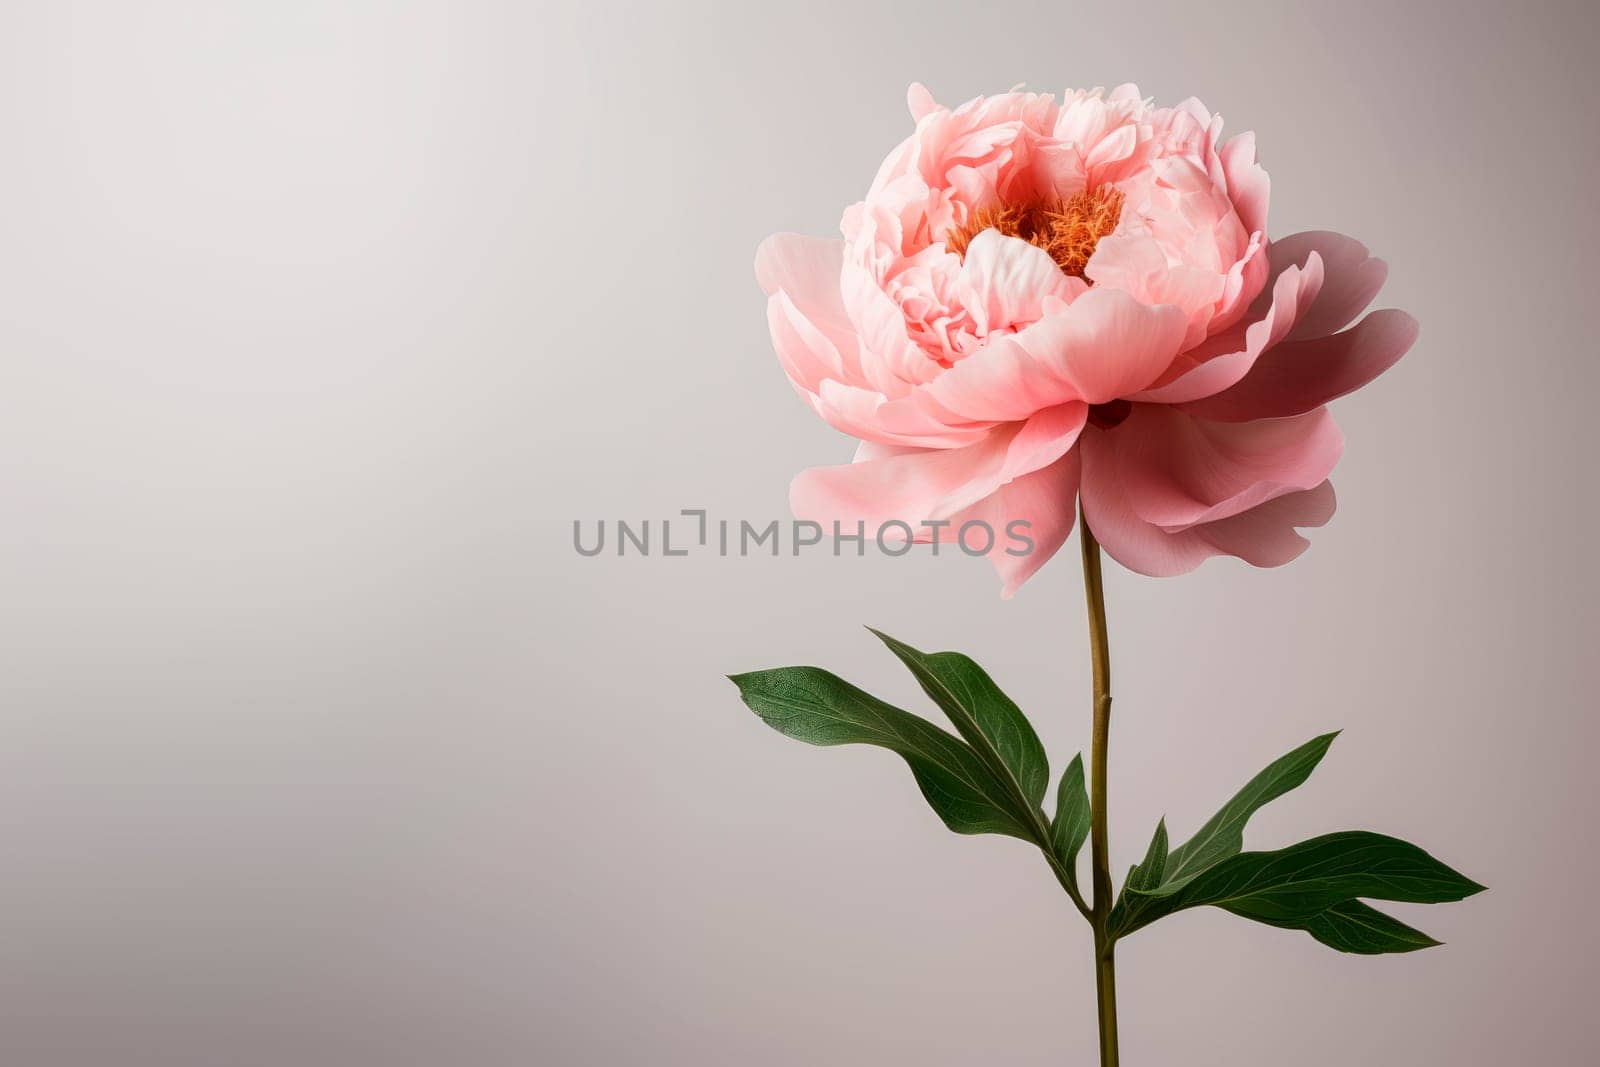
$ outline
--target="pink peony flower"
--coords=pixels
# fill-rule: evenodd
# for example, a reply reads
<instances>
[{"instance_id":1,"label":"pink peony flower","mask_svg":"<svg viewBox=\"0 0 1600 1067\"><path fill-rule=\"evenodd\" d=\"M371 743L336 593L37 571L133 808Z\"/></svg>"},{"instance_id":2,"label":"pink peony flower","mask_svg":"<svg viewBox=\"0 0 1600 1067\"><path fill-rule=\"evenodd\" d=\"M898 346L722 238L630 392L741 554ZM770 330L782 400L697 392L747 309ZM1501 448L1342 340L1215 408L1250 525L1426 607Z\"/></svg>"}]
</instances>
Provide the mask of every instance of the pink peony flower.
<instances>
[{"instance_id":1,"label":"pink peony flower","mask_svg":"<svg viewBox=\"0 0 1600 1067\"><path fill-rule=\"evenodd\" d=\"M1295 528L1322 525L1335 509L1328 476L1342 451L1342 435L1323 405L1380 375L1415 342L1417 323L1402 311L1380 310L1344 329L1375 296L1387 271L1358 241L1332 232L1301 232L1270 244L1266 235L1269 182L1248 132L1222 142L1220 121L1195 100L1157 109L1131 86L1055 97L1017 91L946 109L917 84L908 93L916 129L883 163L864 200L845 210L840 241L777 233L762 244L755 260L776 352L793 385L824 420L860 441L853 463L803 471L790 488L795 515L825 524L950 522L917 537L949 539L962 522L1027 520L1035 549L1025 557L1008 554L998 540L991 554L1008 596L1060 548L1073 526L1076 498L1104 549L1125 566L1148 575L1177 575L1220 553L1263 567L1284 564L1308 547Z\"/></svg>"}]
</instances>

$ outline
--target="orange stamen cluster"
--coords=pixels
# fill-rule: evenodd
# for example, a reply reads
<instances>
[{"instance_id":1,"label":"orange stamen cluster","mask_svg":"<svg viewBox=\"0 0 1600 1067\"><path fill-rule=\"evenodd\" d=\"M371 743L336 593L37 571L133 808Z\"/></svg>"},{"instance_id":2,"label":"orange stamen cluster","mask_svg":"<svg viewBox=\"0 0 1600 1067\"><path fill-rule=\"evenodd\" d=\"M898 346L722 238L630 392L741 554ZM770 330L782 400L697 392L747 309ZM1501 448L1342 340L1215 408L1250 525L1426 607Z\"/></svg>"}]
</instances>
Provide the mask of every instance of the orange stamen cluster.
<instances>
[{"instance_id":1,"label":"orange stamen cluster","mask_svg":"<svg viewBox=\"0 0 1600 1067\"><path fill-rule=\"evenodd\" d=\"M1065 200L1017 204L999 204L976 211L965 224L945 235L945 246L963 259L971 242L983 230L994 229L1004 235L1024 239L1049 254L1066 274L1081 278L1098 241L1116 228L1124 202L1123 192L1110 186L1079 193Z\"/></svg>"}]
</instances>

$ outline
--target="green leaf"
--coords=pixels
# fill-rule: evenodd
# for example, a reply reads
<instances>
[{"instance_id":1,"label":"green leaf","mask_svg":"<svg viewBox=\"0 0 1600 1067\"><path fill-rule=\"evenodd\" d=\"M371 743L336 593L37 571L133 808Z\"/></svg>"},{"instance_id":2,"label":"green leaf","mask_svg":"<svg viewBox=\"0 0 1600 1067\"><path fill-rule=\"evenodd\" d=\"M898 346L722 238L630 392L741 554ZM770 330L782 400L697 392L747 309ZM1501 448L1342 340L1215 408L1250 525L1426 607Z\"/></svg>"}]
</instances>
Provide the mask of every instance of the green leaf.
<instances>
[{"instance_id":1,"label":"green leaf","mask_svg":"<svg viewBox=\"0 0 1600 1067\"><path fill-rule=\"evenodd\" d=\"M1304 783L1328 750L1338 732L1320 736L1279 758L1258 774L1226 804L1189 840L1172 851L1166 870L1165 881L1181 883L1220 861L1240 852L1243 846L1242 832L1249 818L1265 804Z\"/></svg>"},{"instance_id":2,"label":"green leaf","mask_svg":"<svg viewBox=\"0 0 1600 1067\"><path fill-rule=\"evenodd\" d=\"M1239 853L1243 845L1243 830L1250 817L1264 805L1303 783L1324 756L1338 731L1318 737L1279 758L1254 777L1186 842L1170 852L1160 882L1139 884L1136 888L1149 891L1160 888L1172 893L1209 868ZM1114 918L1120 918L1131 931L1161 916L1151 911L1159 908L1156 898L1129 896L1126 886L1115 907Z\"/></svg>"},{"instance_id":3,"label":"green leaf","mask_svg":"<svg viewBox=\"0 0 1600 1067\"><path fill-rule=\"evenodd\" d=\"M1318 941L1339 951L1367 955L1410 952L1439 945L1438 941L1359 900L1350 900L1335 905L1308 919L1289 923L1270 923L1284 928L1305 930Z\"/></svg>"},{"instance_id":4,"label":"green leaf","mask_svg":"<svg viewBox=\"0 0 1600 1067\"><path fill-rule=\"evenodd\" d=\"M1427 903L1460 900L1484 889L1416 846L1397 839L1365 831L1351 831L1321 836L1278 851L1238 853L1180 884L1169 881L1155 890L1126 889L1110 917L1113 936L1122 937L1164 916L1193 906L1216 905L1241 916L1276 925L1301 925L1333 906L1359 898Z\"/></svg>"},{"instance_id":5,"label":"green leaf","mask_svg":"<svg viewBox=\"0 0 1600 1067\"><path fill-rule=\"evenodd\" d=\"M1041 808L1048 787L1049 773L1046 751L1028 720L1014 702L1002 692L985 671L969 657L957 652L924 653L877 630L871 630L912 672L928 696L943 710L958 732L978 752L993 761L996 775L1012 777L1032 810Z\"/></svg>"},{"instance_id":6,"label":"green leaf","mask_svg":"<svg viewBox=\"0 0 1600 1067\"><path fill-rule=\"evenodd\" d=\"M929 722L878 699L822 669L800 665L730 676L745 703L766 723L787 736L818 746L860 743L889 749L906 760L925 798L950 830L963 834L999 833L1038 843L1038 837L1026 812L1018 812L1011 793L972 748Z\"/></svg>"},{"instance_id":7,"label":"green leaf","mask_svg":"<svg viewBox=\"0 0 1600 1067\"><path fill-rule=\"evenodd\" d=\"M1131 890L1149 890L1161 885L1168 860L1168 837L1164 819L1160 821L1144 858L1140 863L1131 869L1125 883L1125 888Z\"/></svg>"},{"instance_id":8,"label":"green leaf","mask_svg":"<svg viewBox=\"0 0 1600 1067\"><path fill-rule=\"evenodd\" d=\"M1074 757L1063 773L1058 789L1056 814L1051 827L1052 845L1075 886L1077 856L1090 831L1091 823L1091 811L1086 785L1082 758L1080 753Z\"/></svg>"}]
</instances>

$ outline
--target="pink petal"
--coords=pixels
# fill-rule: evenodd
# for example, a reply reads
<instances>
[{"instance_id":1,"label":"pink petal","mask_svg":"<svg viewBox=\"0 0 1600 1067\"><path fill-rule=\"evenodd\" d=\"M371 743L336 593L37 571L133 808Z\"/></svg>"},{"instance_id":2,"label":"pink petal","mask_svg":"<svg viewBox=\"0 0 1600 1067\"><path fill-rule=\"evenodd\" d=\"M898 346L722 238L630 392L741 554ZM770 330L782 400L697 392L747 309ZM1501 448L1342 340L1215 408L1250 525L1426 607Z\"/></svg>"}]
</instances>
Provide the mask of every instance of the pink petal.
<instances>
[{"instance_id":1,"label":"pink petal","mask_svg":"<svg viewBox=\"0 0 1600 1067\"><path fill-rule=\"evenodd\" d=\"M995 476L1004 456L1005 441L992 436L976 444L957 449L932 449L838 466L807 469L795 477L790 488L790 507L796 517L824 524L865 522L869 534L893 520L914 526L925 519L936 519L953 513L975 501L961 494L974 480L986 483Z\"/></svg>"},{"instance_id":2,"label":"pink petal","mask_svg":"<svg viewBox=\"0 0 1600 1067\"><path fill-rule=\"evenodd\" d=\"M1309 548L1309 541L1294 531L1296 527L1321 527L1331 518L1336 506L1336 499L1331 482L1324 481L1312 489L1286 494L1238 515L1196 527L1193 532L1221 553L1237 557L1256 567L1276 567L1292 561Z\"/></svg>"},{"instance_id":3,"label":"pink petal","mask_svg":"<svg viewBox=\"0 0 1600 1067\"><path fill-rule=\"evenodd\" d=\"M937 420L953 425L967 420L1020 421L1047 407L1076 399L1075 387L1053 373L1031 355L1025 345L1032 332L1046 329L1039 323L1017 334L998 336L913 394L912 401Z\"/></svg>"},{"instance_id":4,"label":"pink petal","mask_svg":"<svg viewBox=\"0 0 1600 1067\"><path fill-rule=\"evenodd\" d=\"M1073 299L1074 286L1048 253L1026 241L989 229L972 239L962 263L958 285L961 304L973 318L978 335L983 336L1015 326L1024 326L1041 319L1046 300L1051 297L1066 301Z\"/></svg>"},{"instance_id":5,"label":"pink petal","mask_svg":"<svg viewBox=\"0 0 1600 1067\"><path fill-rule=\"evenodd\" d=\"M949 425L912 406L908 400L889 401L879 393L824 379L815 394L806 394L817 414L837 429L854 437L881 444L925 448L948 449L976 443L988 436L992 423Z\"/></svg>"},{"instance_id":6,"label":"pink petal","mask_svg":"<svg viewBox=\"0 0 1600 1067\"><path fill-rule=\"evenodd\" d=\"M1215 335L1235 324L1248 312L1263 290L1269 277L1275 276L1270 269L1264 234L1258 232L1251 235L1245 251L1239 260L1229 270L1225 280L1223 293L1208 328L1210 334Z\"/></svg>"},{"instance_id":7,"label":"pink petal","mask_svg":"<svg viewBox=\"0 0 1600 1067\"><path fill-rule=\"evenodd\" d=\"M846 376L838 349L795 305L786 292L780 289L768 299L768 324L774 348L782 366L795 385L808 392L815 393L824 379L844 380Z\"/></svg>"},{"instance_id":8,"label":"pink petal","mask_svg":"<svg viewBox=\"0 0 1600 1067\"><path fill-rule=\"evenodd\" d=\"M1173 531L1233 516L1286 493L1313 488L1326 479L1342 452L1344 438L1324 408L1295 418L1241 423L1205 422L1168 407L1140 404L1125 420L1105 435L1111 446L1105 461L1112 464L1128 506L1145 522Z\"/></svg>"},{"instance_id":9,"label":"pink petal","mask_svg":"<svg viewBox=\"0 0 1600 1067\"><path fill-rule=\"evenodd\" d=\"M948 518L993 493L1004 484L1054 462L1070 448L1083 428L1087 406L1076 403L1039 413L1026 423L997 428L976 443L959 448L902 451L841 466L814 468L803 472L793 480L790 492L791 508L797 517L823 523L864 521L873 529L894 519L914 526L921 521Z\"/></svg>"},{"instance_id":10,"label":"pink petal","mask_svg":"<svg viewBox=\"0 0 1600 1067\"><path fill-rule=\"evenodd\" d=\"M919 122L927 115L943 109L937 103L929 90L919 82L913 82L908 89L907 96L907 106L914 122Z\"/></svg>"},{"instance_id":11,"label":"pink petal","mask_svg":"<svg viewBox=\"0 0 1600 1067\"><path fill-rule=\"evenodd\" d=\"M1187 327L1183 310L1169 305L1149 306L1120 290L1091 288L1080 296L1059 315L1042 320L1013 338L1038 362L1071 385L1076 395L1090 404L1101 403L1136 393L1156 380L1175 358Z\"/></svg>"},{"instance_id":12,"label":"pink petal","mask_svg":"<svg viewBox=\"0 0 1600 1067\"><path fill-rule=\"evenodd\" d=\"M814 383L822 374L857 385L866 384L861 380L857 333L843 305L841 282L844 241L824 240L786 232L769 236L758 248L754 267L758 282L769 297L768 318L780 359L796 383L814 391Z\"/></svg>"},{"instance_id":13,"label":"pink petal","mask_svg":"<svg viewBox=\"0 0 1600 1067\"><path fill-rule=\"evenodd\" d=\"M1270 245L1270 257L1275 272L1290 265L1304 263L1313 252L1323 261L1324 283L1311 307L1303 313L1288 336L1288 340L1300 340L1328 335L1344 328L1375 298L1387 275L1385 261L1370 257L1365 246L1355 239L1330 231L1307 231L1290 235Z\"/></svg>"},{"instance_id":14,"label":"pink petal","mask_svg":"<svg viewBox=\"0 0 1600 1067\"><path fill-rule=\"evenodd\" d=\"M1037 412L1024 423L1009 445L1001 479L1007 481L1036 470L1054 461L1075 442L1087 420L1088 408L1083 402L1073 401Z\"/></svg>"},{"instance_id":15,"label":"pink petal","mask_svg":"<svg viewBox=\"0 0 1600 1067\"><path fill-rule=\"evenodd\" d=\"M891 398L908 394L913 386L930 380L943 369L909 338L904 314L866 269L848 261L842 269L841 286L847 311L858 339L863 383Z\"/></svg>"},{"instance_id":16,"label":"pink petal","mask_svg":"<svg viewBox=\"0 0 1600 1067\"><path fill-rule=\"evenodd\" d=\"M1170 264L1160 243L1148 234L1131 233L1107 236L1099 241L1084 273L1098 286L1125 291L1146 304L1170 304L1181 308L1187 317L1188 329L1181 345L1185 347L1199 343L1206 335L1207 327L1227 285L1227 276L1213 271L1180 264Z\"/></svg>"},{"instance_id":17,"label":"pink petal","mask_svg":"<svg viewBox=\"0 0 1600 1067\"><path fill-rule=\"evenodd\" d=\"M1217 393L1235 384L1248 374L1262 354L1288 334L1301 310L1315 299L1323 279L1320 259L1313 253L1303 267L1290 266L1278 275L1271 290L1270 303L1262 317L1250 323L1236 326L1211 338L1178 359L1159 384L1136 395L1133 399L1153 403L1182 403Z\"/></svg>"},{"instance_id":18,"label":"pink petal","mask_svg":"<svg viewBox=\"0 0 1600 1067\"><path fill-rule=\"evenodd\" d=\"M1095 188L1114 181L1126 172L1127 166L1119 166L1133 157L1138 146L1138 129L1132 125L1124 125L1117 128L1094 144L1086 156L1084 163L1088 187Z\"/></svg>"},{"instance_id":19,"label":"pink petal","mask_svg":"<svg viewBox=\"0 0 1600 1067\"><path fill-rule=\"evenodd\" d=\"M1092 430L1084 435L1078 450L1083 456L1081 495L1086 521L1109 555L1129 569L1156 578L1188 573L1209 557L1230 554L1256 566L1269 567L1287 563L1305 550L1309 543L1295 531L1295 527L1320 526L1331 516L1335 503L1331 484L1325 481L1308 490L1288 493L1230 518L1172 532L1142 519L1131 507L1120 483L1105 432Z\"/></svg>"},{"instance_id":20,"label":"pink petal","mask_svg":"<svg viewBox=\"0 0 1600 1067\"><path fill-rule=\"evenodd\" d=\"M1245 132L1235 136L1220 146L1218 153L1228 185L1228 194L1246 231L1251 233L1266 230L1270 189L1270 178L1257 162L1255 136L1252 132Z\"/></svg>"},{"instance_id":21,"label":"pink petal","mask_svg":"<svg viewBox=\"0 0 1600 1067\"><path fill-rule=\"evenodd\" d=\"M838 336L852 337L854 330L843 303L840 287L845 242L839 239L820 239L792 233L777 233L766 238L757 249L755 271L759 285L769 297L781 291L786 293L803 314L833 339Z\"/></svg>"},{"instance_id":22,"label":"pink petal","mask_svg":"<svg viewBox=\"0 0 1600 1067\"><path fill-rule=\"evenodd\" d=\"M1155 578L1188 573L1218 550L1191 531L1170 534L1134 513L1123 492L1112 453L1113 447L1103 431L1092 428L1081 437L1082 470L1080 492L1086 523L1109 555L1130 570Z\"/></svg>"},{"instance_id":23,"label":"pink petal","mask_svg":"<svg viewBox=\"0 0 1600 1067\"><path fill-rule=\"evenodd\" d=\"M1003 581L1002 596L1008 599L1062 547L1073 528L1080 473L1080 455L1074 448L1049 465L1011 481L980 502L953 517L943 542L956 544L964 522L984 522L995 536L988 557ZM980 531L971 532L966 543L975 549L982 544ZM1033 542L1030 550L1018 540L1022 536ZM1013 528L1013 523L1027 523Z\"/></svg>"},{"instance_id":24,"label":"pink petal","mask_svg":"<svg viewBox=\"0 0 1600 1067\"><path fill-rule=\"evenodd\" d=\"M1243 380L1224 391L1183 406L1184 410L1201 418L1233 422L1261 419L1278 419L1307 412L1363 386L1396 363L1415 342L1419 330L1416 320L1403 311L1388 309L1373 312L1353 328L1334 335L1278 345L1263 356Z\"/></svg>"}]
</instances>

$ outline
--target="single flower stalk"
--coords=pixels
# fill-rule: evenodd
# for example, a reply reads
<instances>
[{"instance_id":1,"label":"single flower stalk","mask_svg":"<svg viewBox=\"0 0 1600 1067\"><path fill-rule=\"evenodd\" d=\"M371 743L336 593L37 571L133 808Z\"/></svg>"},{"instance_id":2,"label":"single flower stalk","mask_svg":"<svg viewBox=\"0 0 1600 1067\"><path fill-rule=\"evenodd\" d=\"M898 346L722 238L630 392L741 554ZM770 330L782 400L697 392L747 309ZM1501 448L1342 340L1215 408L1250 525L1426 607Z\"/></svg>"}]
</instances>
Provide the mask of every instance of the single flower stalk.
<instances>
[{"instance_id":1,"label":"single flower stalk","mask_svg":"<svg viewBox=\"0 0 1600 1067\"><path fill-rule=\"evenodd\" d=\"M871 744L899 754L943 823L959 833L1002 833L1034 844L1092 932L1101 1067L1118 1065L1115 944L1175 911L1209 905L1257 922L1303 932L1339 952L1405 953L1438 944L1367 901L1452 902L1483 888L1411 844L1365 830L1330 834L1271 851L1244 851L1244 828L1254 811L1306 780L1336 736L1320 736L1275 760L1182 843L1172 847L1164 819L1118 891L1110 871L1107 768L1111 715L1111 662L1100 548L1128 568L1153 577L1183 574L1216 554L1277 567L1308 547L1298 530L1327 522L1336 504L1329 478L1344 441L1325 406L1390 368L1417 339L1417 323L1402 311L1375 311L1353 324L1383 283L1386 268L1353 239L1324 231L1268 240L1268 181L1249 133L1223 141L1221 120L1194 100L1158 109L1130 86L1054 97L1017 91L945 109L917 84L908 95L916 130L885 159L863 200L844 211L841 240L776 234L761 245L756 263L774 346L790 382L822 419L859 441L853 463L804 471L790 487L793 511L818 523L904 524L924 540L958 537L964 523L1029 524L1033 552L990 551L1008 597L1065 543L1079 510L1092 672L1090 766L1074 757L1051 794L1048 758L1026 716L976 663L955 651L930 654L878 633L954 727L954 735L812 666L733 675L745 703L780 733L817 745ZM1079 884L1078 859L1089 844L1089 891Z\"/></svg>"}]
</instances>

